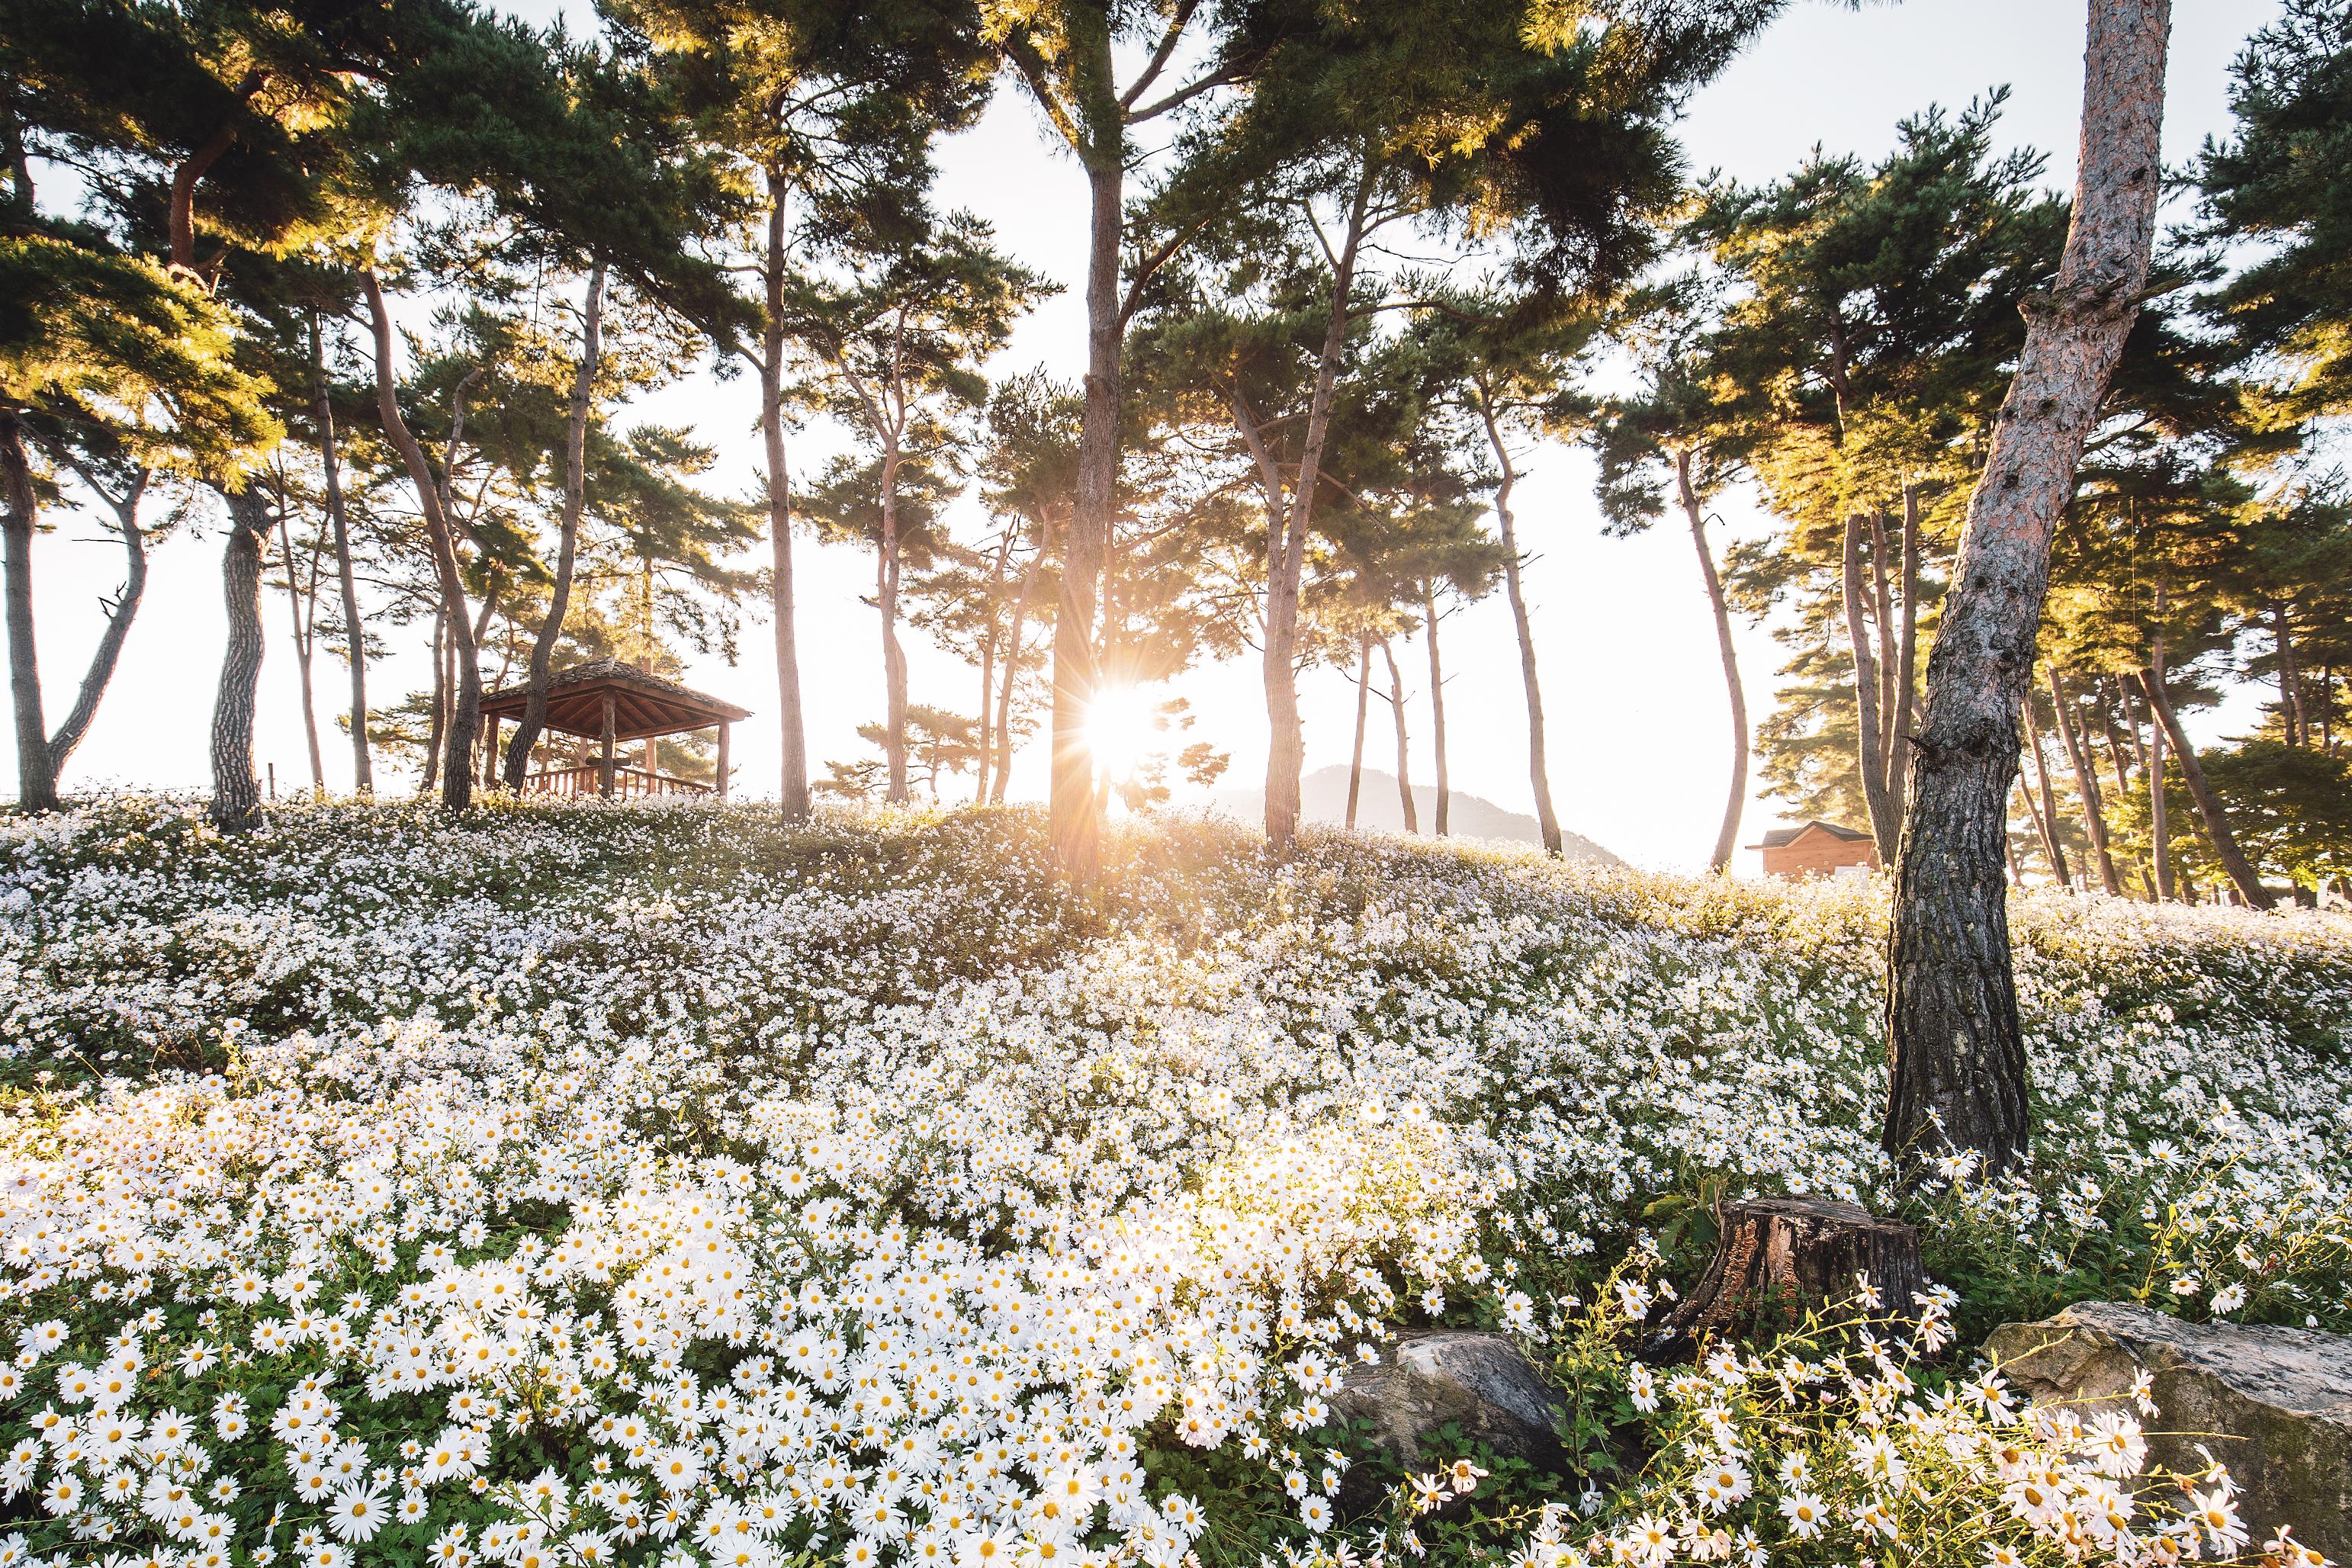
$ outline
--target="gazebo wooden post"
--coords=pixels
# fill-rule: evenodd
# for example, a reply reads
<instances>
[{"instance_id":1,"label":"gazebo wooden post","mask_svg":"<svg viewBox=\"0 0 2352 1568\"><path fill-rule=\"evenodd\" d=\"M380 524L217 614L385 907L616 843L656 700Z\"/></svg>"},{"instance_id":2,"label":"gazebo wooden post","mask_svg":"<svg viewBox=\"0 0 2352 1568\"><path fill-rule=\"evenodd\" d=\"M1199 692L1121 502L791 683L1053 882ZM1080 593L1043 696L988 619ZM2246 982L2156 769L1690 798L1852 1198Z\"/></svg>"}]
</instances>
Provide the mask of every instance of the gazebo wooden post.
<instances>
[{"instance_id":1,"label":"gazebo wooden post","mask_svg":"<svg viewBox=\"0 0 2352 1568\"><path fill-rule=\"evenodd\" d=\"M616 711L614 696L607 691L601 700L601 746L598 776L598 788L600 795L610 799L614 786Z\"/></svg>"},{"instance_id":2,"label":"gazebo wooden post","mask_svg":"<svg viewBox=\"0 0 2352 1568\"><path fill-rule=\"evenodd\" d=\"M485 788L496 788L499 779L498 770L499 718L496 713L486 716L485 726L485 755L483 763L481 782Z\"/></svg>"},{"instance_id":3,"label":"gazebo wooden post","mask_svg":"<svg viewBox=\"0 0 2352 1568\"><path fill-rule=\"evenodd\" d=\"M717 726L716 796L723 801L729 795L729 782L731 722L722 720Z\"/></svg>"}]
</instances>

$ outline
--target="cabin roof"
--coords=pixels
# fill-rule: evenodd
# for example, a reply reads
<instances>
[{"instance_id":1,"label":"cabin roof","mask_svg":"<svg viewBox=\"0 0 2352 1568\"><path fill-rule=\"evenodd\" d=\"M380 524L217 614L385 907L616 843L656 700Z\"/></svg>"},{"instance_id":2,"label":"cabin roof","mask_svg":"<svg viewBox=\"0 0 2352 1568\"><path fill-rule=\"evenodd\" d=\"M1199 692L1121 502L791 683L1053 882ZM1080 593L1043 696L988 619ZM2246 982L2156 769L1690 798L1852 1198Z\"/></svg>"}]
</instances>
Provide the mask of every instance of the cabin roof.
<instances>
[{"instance_id":1,"label":"cabin roof","mask_svg":"<svg viewBox=\"0 0 2352 1568\"><path fill-rule=\"evenodd\" d=\"M634 740L700 729L751 717L748 710L611 658L585 661L554 672L549 695L545 724L551 730L594 738L602 734L604 700L608 694L614 699L615 740ZM528 686L518 683L483 695L480 710L485 717L519 720L524 709Z\"/></svg>"},{"instance_id":2,"label":"cabin roof","mask_svg":"<svg viewBox=\"0 0 2352 1568\"><path fill-rule=\"evenodd\" d=\"M1749 847L1765 848L1787 847L1811 831L1818 829L1843 841L1866 841L1872 837L1864 831L1816 819L1797 826L1767 830L1760 843Z\"/></svg>"}]
</instances>

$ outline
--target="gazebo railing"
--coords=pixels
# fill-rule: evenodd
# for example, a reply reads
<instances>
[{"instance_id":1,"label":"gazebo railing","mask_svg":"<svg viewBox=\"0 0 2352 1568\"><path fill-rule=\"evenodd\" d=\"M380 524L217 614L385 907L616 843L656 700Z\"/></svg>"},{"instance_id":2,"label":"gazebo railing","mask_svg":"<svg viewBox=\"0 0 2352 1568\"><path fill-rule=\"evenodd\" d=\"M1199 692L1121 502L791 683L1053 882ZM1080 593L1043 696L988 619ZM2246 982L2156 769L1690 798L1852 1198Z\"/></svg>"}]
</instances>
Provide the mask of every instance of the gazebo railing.
<instances>
[{"instance_id":1,"label":"gazebo railing","mask_svg":"<svg viewBox=\"0 0 2352 1568\"><path fill-rule=\"evenodd\" d=\"M614 798L638 798L670 795L698 795L712 794L711 785L615 763L613 769L613 795ZM549 767L525 776L525 787L533 793L564 796L594 796L600 794L601 765L589 763L561 767Z\"/></svg>"}]
</instances>

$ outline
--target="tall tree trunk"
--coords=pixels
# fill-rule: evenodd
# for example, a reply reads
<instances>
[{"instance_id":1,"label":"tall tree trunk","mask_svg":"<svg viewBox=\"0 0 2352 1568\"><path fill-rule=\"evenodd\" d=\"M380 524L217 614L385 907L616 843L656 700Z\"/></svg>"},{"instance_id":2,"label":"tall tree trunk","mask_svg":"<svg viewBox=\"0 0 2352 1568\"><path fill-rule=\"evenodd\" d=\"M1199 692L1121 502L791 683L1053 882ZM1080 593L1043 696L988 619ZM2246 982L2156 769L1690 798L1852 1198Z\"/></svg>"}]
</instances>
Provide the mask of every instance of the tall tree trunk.
<instances>
[{"instance_id":1,"label":"tall tree trunk","mask_svg":"<svg viewBox=\"0 0 2352 1568\"><path fill-rule=\"evenodd\" d=\"M325 792L324 768L317 721L311 668L311 658L316 615L316 580L314 575L307 597L309 605L308 625L304 614L306 596L297 585L297 564L292 548L289 513L290 510L281 490L276 525L289 595L290 627L298 679L298 692L315 799Z\"/></svg>"},{"instance_id":2,"label":"tall tree trunk","mask_svg":"<svg viewBox=\"0 0 2352 1568\"><path fill-rule=\"evenodd\" d=\"M1909 1163L1944 1146L1979 1153L1989 1172L2005 1172L2024 1154L2029 1138L2026 1067L2011 967L2000 847L2018 745L2015 719L2031 680L2053 530L2074 489L2076 467L2146 286L2161 175L2159 142L2169 0L2090 0L2078 184L2062 262L2049 292L2032 300L2019 365L1970 506L1928 670L1923 724L1913 740L1909 808L1901 847L1891 939L1887 1016L1891 1071L1884 1146Z\"/></svg>"},{"instance_id":3,"label":"tall tree trunk","mask_svg":"<svg viewBox=\"0 0 2352 1568\"><path fill-rule=\"evenodd\" d=\"M1007 527L993 558L986 592L988 625L982 649L978 710L979 730L976 749L976 786L971 804L980 805L987 800L994 755L993 707L995 676L1003 624L999 601L1013 543L1013 530Z\"/></svg>"},{"instance_id":4,"label":"tall tree trunk","mask_svg":"<svg viewBox=\"0 0 2352 1568\"><path fill-rule=\"evenodd\" d=\"M2223 805L2211 789L2194 748L2181 726L2164 684L2152 679L2153 671L2143 676L2152 710L2179 759L2183 775L2218 861L2242 898L2249 905L2266 911L2275 907L2274 895L2262 884L2257 871L2236 839Z\"/></svg>"},{"instance_id":5,"label":"tall tree trunk","mask_svg":"<svg viewBox=\"0 0 2352 1568\"><path fill-rule=\"evenodd\" d=\"M1521 563L1510 503L1517 475L1489 396L1481 395L1480 416L1501 477L1494 496L1505 574L1507 595L1513 615L1528 716L1529 775L1534 795L1540 837L1549 855L1559 856L1562 850L1562 838L1549 785L1544 715L1530 626L1521 582Z\"/></svg>"},{"instance_id":6,"label":"tall tree trunk","mask_svg":"<svg viewBox=\"0 0 2352 1568\"><path fill-rule=\"evenodd\" d=\"M210 734L210 760L214 788L210 817L225 832L243 832L258 825L262 795L255 775L253 744L259 675L264 655L260 590L264 542L272 529L268 510L256 484L236 491L222 489L230 524L224 558L223 581L227 630Z\"/></svg>"},{"instance_id":7,"label":"tall tree trunk","mask_svg":"<svg viewBox=\"0 0 2352 1568\"><path fill-rule=\"evenodd\" d=\"M533 751L543 730L553 676L552 658L561 640L576 567L579 530L584 508L585 440L593 404L593 388L601 360L601 327L607 265L600 259L592 267L586 285L582 319L581 355L570 391L565 432L564 490L559 518L559 534L548 609L534 637L528 665L524 707L505 754L503 778L509 790L522 789Z\"/></svg>"},{"instance_id":8,"label":"tall tree trunk","mask_svg":"<svg viewBox=\"0 0 2352 1568\"><path fill-rule=\"evenodd\" d=\"M1362 773L1363 754L1367 731L1371 639L1369 632L1359 632L1360 660L1357 679L1358 692L1344 824L1351 831L1357 825Z\"/></svg>"},{"instance_id":9,"label":"tall tree trunk","mask_svg":"<svg viewBox=\"0 0 2352 1568\"><path fill-rule=\"evenodd\" d=\"M1875 666L1879 679L1880 749L1878 758L1878 775L1889 791L1889 819L1899 825L1902 813L1893 803L1892 766L1899 749L1894 736L1898 704L1896 633L1885 508L1874 504L1869 514L1870 617L1874 637Z\"/></svg>"},{"instance_id":10,"label":"tall tree trunk","mask_svg":"<svg viewBox=\"0 0 2352 1568\"><path fill-rule=\"evenodd\" d=\"M2032 710L2030 689L2021 709L2023 740L2032 758L2042 804L2044 843L2059 883L2072 888L2073 877L2063 852L2062 828L2057 799L2047 763L2047 756Z\"/></svg>"},{"instance_id":11,"label":"tall tree trunk","mask_svg":"<svg viewBox=\"0 0 2352 1568\"><path fill-rule=\"evenodd\" d=\"M379 413L388 438L400 455L420 502L457 664L456 693L444 742L446 756L441 781L443 805L458 812L470 805L474 777L472 763L481 694L478 661L454 536L429 460L400 413L394 365L391 325L378 280L372 269L362 269L361 278L369 306L374 342Z\"/></svg>"},{"instance_id":12,"label":"tall tree trunk","mask_svg":"<svg viewBox=\"0 0 2352 1568\"><path fill-rule=\"evenodd\" d=\"M2048 673L2049 688L2058 731L2075 778L2084 806L2086 828L2098 861L2103 889L2110 896L2121 896L2122 889L2111 850L2101 791L2096 774L2095 759L2090 756L2087 735L2078 735L2074 714L2058 669L2053 663Z\"/></svg>"},{"instance_id":13,"label":"tall tree trunk","mask_svg":"<svg viewBox=\"0 0 2352 1568\"><path fill-rule=\"evenodd\" d=\"M1888 718L1883 776L1886 779L1891 815L1899 824L1907 807L1909 743L1916 718L1916 688L1920 527L1920 504L1917 486L1906 485L1903 491L1904 510L1901 537L1900 633L1895 655L1896 665L1894 704Z\"/></svg>"},{"instance_id":14,"label":"tall tree trunk","mask_svg":"<svg viewBox=\"0 0 2352 1568\"><path fill-rule=\"evenodd\" d=\"M2036 834L2054 879L2063 886L2067 880L2065 866L2053 833L2052 817L2024 773L2021 771L2018 786L2031 813Z\"/></svg>"},{"instance_id":15,"label":"tall tree trunk","mask_svg":"<svg viewBox=\"0 0 2352 1568\"><path fill-rule=\"evenodd\" d=\"M791 516L782 404L785 337L783 313L787 242L787 180L781 167L770 166L765 174L769 207L764 263L765 317L761 363L761 428L764 450L772 568L772 622L778 683L781 750L780 809L786 822L806 822L812 811L802 687L797 655L795 587L791 537Z\"/></svg>"},{"instance_id":16,"label":"tall tree trunk","mask_svg":"<svg viewBox=\"0 0 2352 1568\"><path fill-rule=\"evenodd\" d=\"M1892 862L1896 856L1899 824L1890 814L1890 802L1881 765L1885 752L1880 700L1881 675L1873 645L1873 634L1865 615L1861 555L1862 513L1850 511L1845 520L1843 541L1842 580L1845 622L1851 646L1857 708L1857 770L1873 837L1883 862Z\"/></svg>"},{"instance_id":17,"label":"tall tree trunk","mask_svg":"<svg viewBox=\"0 0 2352 1568\"><path fill-rule=\"evenodd\" d=\"M1449 835L1450 784L1443 687L1444 679L1439 648L1439 618L1433 593L1424 593L1423 603L1432 684L1433 731L1435 779L1433 827L1435 836L1445 837Z\"/></svg>"},{"instance_id":18,"label":"tall tree trunk","mask_svg":"<svg viewBox=\"0 0 2352 1568\"><path fill-rule=\"evenodd\" d=\"M1076 888L1091 888L1097 874L1100 817L1085 726L1097 682L1093 637L1097 593L1110 547L1119 458L1118 426L1123 399L1122 354L1125 325L1118 294L1126 139L1118 105L1092 104L1080 159L1087 174L1090 203L1087 276L1085 295L1087 339L1076 504L1067 531L1053 639L1048 827L1055 861L1066 881ZM1114 80L1109 28L1097 29L1087 46L1094 57L1087 68L1101 84Z\"/></svg>"},{"instance_id":19,"label":"tall tree trunk","mask_svg":"<svg viewBox=\"0 0 2352 1568\"><path fill-rule=\"evenodd\" d=\"M1404 832L1415 834L1419 832L1417 806L1411 781L1405 699L1400 670L1390 643L1383 637L1380 644L1389 672L1395 737L1397 778Z\"/></svg>"},{"instance_id":20,"label":"tall tree trunk","mask_svg":"<svg viewBox=\"0 0 2352 1568\"><path fill-rule=\"evenodd\" d=\"M1749 751L1748 719L1727 603L1705 531L1705 521L1691 477L1691 454L1685 449L1675 453L1677 494L1692 534L1715 624L1728 699L1733 745L1730 784L1725 813L1710 858L1710 871L1727 875L1744 809Z\"/></svg>"},{"instance_id":21,"label":"tall tree trunk","mask_svg":"<svg viewBox=\"0 0 2352 1568\"><path fill-rule=\"evenodd\" d=\"M998 758L990 796L992 804L1003 805L1006 793L1013 753L1011 721L1016 682L1023 662L1023 644L1034 588L1044 568L1050 542L1046 531L1042 525L1037 551L1024 574L1022 589L1015 605L998 701L996 725Z\"/></svg>"},{"instance_id":22,"label":"tall tree trunk","mask_svg":"<svg viewBox=\"0 0 2352 1568\"><path fill-rule=\"evenodd\" d=\"M887 801L903 805L910 800L908 774L907 731L908 699L907 665L897 629L900 545L897 525L895 482L898 456L894 448L885 458L882 482L881 540L877 567L877 594L886 686L885 749L887 770Z\"/></svg>"},{"instance_id":23,"label":"tall tree trunk","mask_svg":"<svg viewBox=\"0 0 2352 1568\"><path fill-rule=\"evenodd\" d=\"M2305 718L2301 679L2291 618L2291 605L2283 599L2271 605L2277 656L2283 723L2289 743L2302 747L2309 743L2309 729Z\"/></svg>"},{"instance_id":24,"label":"tall tree trunk","mask_svg":"<svg viewBox=\"0 0 2352 1568\"><path fill-rule=\"evenodd\" d=\"M11 687L18 762L18 807L27 813L56 811L59 805L42 704L35 621L32 552L37 520L37 504L19 415L15 410L0 407L0 489L4 489L6 507L0 535L5 556L0 556L0 575L4 575Z\"/></svg>"},{"instance_id":25,"label":"tall tree trunk","mask_svg":"<svg viewBox=\"0 0 2352 1568\"><path fill-rule=\"evenodd\" d=\"M2148 745L2144 765L2148 782L2153 858L2158 898L2169 902L2177 897L2175 866L2170 847L2167 765L2167 740L2164 728L2154 713L2151 701L2148 726ZM2151 639L2149 669L2157 685L2168 681L2163 640L2160 632ZM2147 702L2148 688L2138 674L2126 676L2126 690L2137 689ZM2137 720L2131 720L2137 731Z\"/></svg>"},{"instance_id":26,"label":"tall tree trunk","mask_svg":"<svg viewBox=\"0 0 2352 1568\"><path fill-rule=\"evenodd\" d=\"M1263 670L1270 731L1265 792L1265 826L1269 844L1276 854L1286 854L1295 843L1300 815L1304 750L1297 692L1299 595L1311 520L1320 483L1319 467L1328 437L1339 361L1346 342L1354 273L1374 183L1374 165L1368 161L1360 175L1343 238L1333 258L1331 293L1287 515L1269 516L1269 568Z\"/></svg>"},{"instance_id":27,"label":"tall tree trunk","mask_svg":"<svg viewBox=\"0 0 2352 1568\"><path fill-rule=\"evenodd\" d=\"M373 796L373 784L367 718L364 637L345 501L340 479L339 456L319 314L314 310L310 317L313 405L322 466L324 497L336 556L339 592L346 635L346 653L351 690L349 725L353 757L354 792L361 796Z\"/></svg>"},{"instance_id":28,"label":"tall tree trunk","mask_svg":"<svg viewBox=\"0 0 2352 1568\"><path fill-rule=\"evenodd\" d=\"M440 773L444 738L446 732L450 694L447 625L448 612L446 604L436 607L432 645L434 677L428 730L418 794L424 796L434 793Z\"/></svg>"},{"instance_id":29,"label":"tall tree trunk","mask_svg":"<svg viewBox=\"0 0 2352 1568\"><path fill-rule=\"evenodd\" d=\"M125 583L108 613L107 625L90 658L74 706L47 740L52 779L62 775L68 762L86 736L114 672L130 628L142 599L148 571L145 534L137 516L150 477L150 471L142 468L121 497L100 490L115 512L126 555Z\"/></svg>"}]
</instances>

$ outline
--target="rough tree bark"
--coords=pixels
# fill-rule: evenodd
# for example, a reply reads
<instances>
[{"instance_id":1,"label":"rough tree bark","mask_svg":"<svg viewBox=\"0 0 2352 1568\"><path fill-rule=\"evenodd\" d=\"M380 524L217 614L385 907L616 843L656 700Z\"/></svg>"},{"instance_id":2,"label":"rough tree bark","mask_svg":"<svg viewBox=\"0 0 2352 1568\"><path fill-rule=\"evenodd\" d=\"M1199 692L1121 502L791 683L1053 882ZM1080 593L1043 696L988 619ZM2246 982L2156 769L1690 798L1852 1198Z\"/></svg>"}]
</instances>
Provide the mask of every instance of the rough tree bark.
<instances>
[{"instance_id":1,"label":"rough tree bark","mask_svg":"<svg viewBox=\"0 0 2352 1568\"><path fill-rule=\"evenodd\" d=\"M11 689L18 763L17 808L27 813L56 811L59 805L50 758L38 670L31 555L37 520L37 504L19 415L14 410L0 407L0 491L5 491L5 510L0 526L0 576L4 576Z\"/></svg>"},{"instance_id":2,"label":"rough tree bark","mask_svg":"<svg viewBox=\"0 0 2352 1568\"><path fill-rule=\"evenodd\" d=\"M2028 303L2024 348L1969 512L1928 671L1923 721L1912 742L1910 802L1897 866L1886 1018L1892 1072L1883 1144L1908 1163L1946 1146L1979 1152L1990 1172L2008 1170L2024 1154L2029 1138L2026 1071L2010 949L2002 863L2006 801L2018 763L2016 716L2032 678L2053 530L2073 492L2078 461L2146 287L2161 175L2159 142L2169 0L2090 0L2077 190L2060 267L2049 291Z\"/></svg>"},{"instance_id":3,"label":"rough tree bark","mask_svg":"<svg viewBox=\"0 0 2352 1568\"><path fill-rule=\"evenodd\" d=\"M1417 807L1410 776L1408 735L1404 695L1400 670L1390 643L1383 637L1380 644L1389 671L1396 749L1397 781L1404 831L1414 834L1419 832Z\"/></svg>"},{"instance_id":4,"label":"rough tree bark","mask_svg":"<svg viewBox=\"0 0 2352 1568\"><path fill-rule=\"evenodd\" d=\"M1489 395L1480 395L1479 413L1500 473L1495 501L1507 598L1513 614L1528 715L1529 770L1541 839L1548 853L1557 857L1562 852L1562 837L1549 787L1544 717L1529 619L1521 583L1521 563L1510 503L1517 475Z\"/></svg>"},{"instance_id":5,"label":"rough tree bark","mask_svg":"<svg viewBox=\"0 0 2352 1568\"><path fill-rule=\"evenodd\" d=\"M321 458L325 503L336 556L339 591L346 637L346 653L351 689L349 724L353 757L354 792L362 796L373 795L373 784L367 722L365 647L346 507L341 483L338 449L319 316L314 310L310 321L314 416Z\"/></svg>"},{"instance_id":6,"label":"rough tree bark","mask_svg":"<svg viewBox=\"0 0 2352 1568\"><path fill-rule=\"evenodd\" d=\"M379 415L388 438L399 453L419 500L457 663L456 690L443 742L446 756L441 771L442 802L448 810L462 811L470 805L474 777L472 762L481 692L477 645L466 607L466 595L454 538L431 464L400 412L393 359L392 329L378 279L372 269L362 269L361 279L369 307L374 343Z\"/></svg>"},{"instance_id":7,"label":"rough tree bark","mask_svg":"<svg viewBox=\"0 0 2352 1568\"><path fill-rule=\"evenodd\" d=\"M1720 1205L1720 1240L1706 1270L1643 1345L1644 1357L1665 1360L1687 1352L1706 1339L1744 1338L1796 1326L1808 1310L1844 1307L1880 1322L1917 1321L1917 1305L1928 1285L1915 1227L1841 1200L1801 1196L1736 1200ZM1864 1280L1878 1301L1874 1307L1861 1295Z\"/></svg>"},{"instance_id":8,"label":"rough tree bark","mask_svg":"<svg viewBox=\"0 0 2352 1568\"><path fill-rule=\"evenodd\" d=\"M260 596L263 549L273 522L257 486L248 483L242 490L222 491L228 511L229 531L224 557L223 580L227 627L210 735L210 760L214 788L209 814L215 826L226 832L247 831L260 822L261 792L255 775L252 751L259 674L264 654Z\"/></svg>"},{"instance_id":9,"label":"rough tree bark","mask_svg":"<svg viewBox=\"0 0 2352 1568\"><path fill-rule=\"evenodd\" d=\"M1677 494L1692 535L1714 619L1727 691L1732 738L1732 772L1725 813L1710 858L1710 871L1727 875L1744 808L1749 752L1748 718L1727 598L1705 533L1705 521L1691 475L1692 456L1686 449L1675 453Z\"/></svg>"},{"instance_id":10,"label":"rough tree bark","mask_svg":"<svg viewBox=\"0 0 2352 1568\"><path fill-rule=\"evenodd\" d=\"M570 392L565 433L564 491L559 516L559 535L548 610L532 642L527 671L525 703L503 760L505 787L519 791L523 785L533 750L543 729L553 675L552 658L562 636L575 571L580 524L584 508L585 442L602 348L601 326L607 266L601 259L592 267L585 289L582 320L581 356Z\"/></svg>"},{"instance_id":11,"label":"rough tree bark","mask_svg":"<svg viewBox=\"0 0 2352 1568\"><path fill-rule=\"evenodd\" d=\"M2181 772L2217 859L2245 903L2265 911L2275 907L2275 896L2262 884L2257 871L2236 839L2223 805L2211 789L2194 748L2179 722L2164 684L2143 675L2153 713L2180 763Z\"/></svg>"},{"instance_id":12,"label":"rough tree bark","mask_svg":"<svg viewBox=\"0 0 2352 1568\"><path fill-rule=\"evenodd\" d=\"M2095 760L2089 755L2087 738L2079 734L2058 668L2053 664L2048 672L2049 689L2058 730L2084 803L2086 828L2098 861L2104 890L2110 896L2120 896L2121 886L2111 851Z\"/></svg>"}]
</instances>

